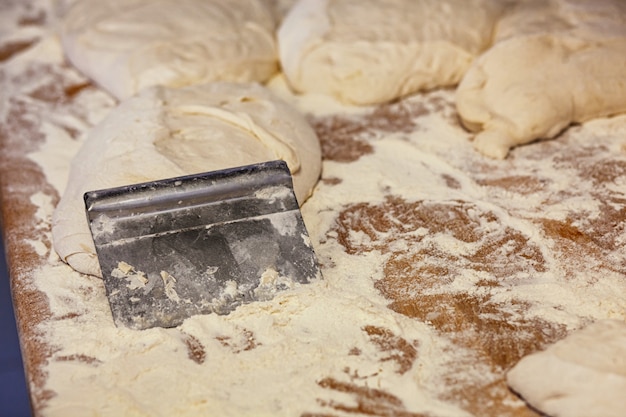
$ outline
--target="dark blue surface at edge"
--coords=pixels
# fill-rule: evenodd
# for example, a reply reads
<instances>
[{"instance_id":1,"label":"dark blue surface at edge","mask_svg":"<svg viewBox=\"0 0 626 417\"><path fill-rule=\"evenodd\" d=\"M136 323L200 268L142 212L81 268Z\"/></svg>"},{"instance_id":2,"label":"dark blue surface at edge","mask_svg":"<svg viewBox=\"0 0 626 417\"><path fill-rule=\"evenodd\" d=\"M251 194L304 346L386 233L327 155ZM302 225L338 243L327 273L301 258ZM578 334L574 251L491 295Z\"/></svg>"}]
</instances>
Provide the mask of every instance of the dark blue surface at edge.
<instances>
[{"instance_id":1,"label":"dark blue surface at edge","mask_svg":"<svg viewBox=\"0 0 626 417\"><path fill-rule=\"evenodd\" d=\"M5 249L0 235L0 417L31 417L30 403L27 389L16 327L5 254Z\"/></svg>"}]
</instances>

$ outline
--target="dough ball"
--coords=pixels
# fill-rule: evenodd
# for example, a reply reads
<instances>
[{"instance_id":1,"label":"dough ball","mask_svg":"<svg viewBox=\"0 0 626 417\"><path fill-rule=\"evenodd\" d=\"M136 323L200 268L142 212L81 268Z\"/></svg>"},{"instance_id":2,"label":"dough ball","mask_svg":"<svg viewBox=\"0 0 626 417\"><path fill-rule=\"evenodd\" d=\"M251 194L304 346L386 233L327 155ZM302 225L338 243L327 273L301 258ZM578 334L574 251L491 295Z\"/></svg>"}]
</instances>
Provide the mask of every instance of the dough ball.
<instances>
[{"instance_id":1,"label":"dough ball","mask_svg":"<svg viewBox=\"0 0 626 417\"><path fill-rule=\"evenodd\" d=\"M620 28L624 23L625 3L621 0L597 0L591 1L569 0L513 0L499 19L494 35L494 42L498 42L509 38L537 34L570 32L585 37L610 37L620 32Z\"/></svg>"},{"instance_id":2,"label":"dough ball","mask_svg":"<svg viewBox=\"0 0 626 417\"><path fill-rule=\"evenodd\" d=\"M544 351L526 356L513 368L507 373L507 380L512 389L518 393L530 404L537 409L551 416L568 417L587 417L591 416L614 417L622 417L626 408L626 323L615 320L607 320L597 322L561 340Z\"/></svg>"},{"instance_id":3,"label":"dough ball","mask_svg":"<svg viewBox=\"0 0 626 417\"><path fill-rule=\"evenodd\" d=\"M278 63L275 36L277 21L272 4L262 0L79 0L64 17L61 34L64 51L73 65L118 99L128 98L144 87L158 85L178 87L218 80L240 82L264 82L278 71Z\"/></svg>"},{"instance_id":4,"label":"dough ball","mask_svg":"<svg viewBox=\"0 0 626 417\"><path fill-rule=\"evenodd\" d=\"M459 85L456 97L457 108L463 124L469 129L477 132L474 141L475 147L484 154L496 158L505 158L512 147L530 142L534 140L554 137L571 124L626 112L626 3L613 1L585 2L542 2L525 2L504 16L498 26L497 37L499 41L472 64Z\"/></svg>"},{"instance_id":5,"label":"dough ball","mask_svg":"<svg viewBox=\"0 0 626 417\"><path fill-rule=\"evenodd\" d=\"M489 46L494 25L500 10L499 2L487 0L447 0L443 1L413 0L300 0L290 10L278 30L279 55L283 71L292 88L301 93L322 93L334 96L342 101L354 104L371 104L385 102L420 90L457 84L476 56Z\"/></svg>"},{"instance_id":6,"label":"dough ball","mask_svg":"<svg viewBox=\"0 0 626 417\"><path fill-rule=\"evenodd\" d=\"M72 163L67 187L54 213L52 230L54 246L60 257L78 271L87 274L100 276L99 266L86 217L83 199L84 192L234 167L279 159L287 163L293 176L294 188L299 203L303 203L312 192L321 172L321 151L318 137L301 114L260 85L220 82L181 88L151 87L124 101L91 131Z\"/></svg>"}]
</instances>

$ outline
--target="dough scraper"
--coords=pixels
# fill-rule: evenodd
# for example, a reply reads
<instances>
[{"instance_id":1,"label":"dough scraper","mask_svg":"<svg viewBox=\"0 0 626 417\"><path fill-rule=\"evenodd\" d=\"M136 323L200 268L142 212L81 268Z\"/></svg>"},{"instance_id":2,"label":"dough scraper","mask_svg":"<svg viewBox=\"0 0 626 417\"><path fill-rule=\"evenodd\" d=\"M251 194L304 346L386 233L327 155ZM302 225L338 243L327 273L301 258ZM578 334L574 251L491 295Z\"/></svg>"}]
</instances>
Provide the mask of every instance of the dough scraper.
<instances>
[{"instance_id":1,"label":"dough scraper","mask_svg":"<svg viewBox=\"0 0 626 417\"><path fill-rule=\"evenodd\" d=\"M321 273L294 192L291 174L284 161L272 161L258 164L89 192L84 195L87 218L95 245L113 318L116 324L135 329L176 326L192 315L209 313L228 314L242 304L270 299L277 293L321 278Z\"/></svg>"}]
</instances>

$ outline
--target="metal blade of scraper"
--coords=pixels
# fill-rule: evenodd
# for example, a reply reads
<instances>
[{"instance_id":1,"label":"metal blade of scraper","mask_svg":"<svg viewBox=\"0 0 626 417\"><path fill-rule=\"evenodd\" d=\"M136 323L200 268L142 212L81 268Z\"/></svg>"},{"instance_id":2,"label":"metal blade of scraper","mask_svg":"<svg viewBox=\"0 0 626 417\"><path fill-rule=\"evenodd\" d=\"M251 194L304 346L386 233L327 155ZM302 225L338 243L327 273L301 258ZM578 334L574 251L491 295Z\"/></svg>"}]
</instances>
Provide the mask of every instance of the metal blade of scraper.
<instances>
[{"instance_id":1,"label":"metal blade of scraper","mask_svg":"<svg viewBox=\"0 0 626 417\"><path fill-rule=\"evenodd\" d=\"M115 323L134 329L177 326L192 315L208 313L227 314L240 305L254 301L271 299L277 292L321 278L320 270L295 196L290 172L283 160L85 193L84 197L87 215L103 277L107 295Z\"/></svg>"}]
</instances>

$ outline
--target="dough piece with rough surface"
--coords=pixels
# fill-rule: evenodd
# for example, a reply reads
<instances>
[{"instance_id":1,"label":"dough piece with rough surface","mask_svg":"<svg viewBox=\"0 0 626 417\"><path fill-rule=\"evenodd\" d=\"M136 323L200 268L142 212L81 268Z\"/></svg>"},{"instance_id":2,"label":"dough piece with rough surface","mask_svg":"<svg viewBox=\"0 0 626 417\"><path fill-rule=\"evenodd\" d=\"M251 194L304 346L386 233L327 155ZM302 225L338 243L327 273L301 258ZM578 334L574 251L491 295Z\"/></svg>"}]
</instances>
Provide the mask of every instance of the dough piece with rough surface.
<instances>
[{"instance_id":1,"label":"dough piece with rough surface","mask_svg":"<svg viewBox=\"0 0 626 417\"><path fill-rule=\"evenodd\" d=\"M615 320L606 320L596 322L556 343L544 351L526 356L507 373L507 380L511 388L518 393L535 408L551 416L568 417L623 417L626 410L626 323Z\"/></svg>"},{"instance_id":2,"label":"dough piece with rough surface","mask_svg":"<svg viewBox=\"0 0 626 417\"><path fill-rule=\"evenodd\" d=\"M496 34L496 44L474 62L459 84L456 100L459 114L464 125L477 133L474 139L475 148L489 157L505 158L512 147L540 139L553 138L572 123L580 123L596 118L626 113L626 2L615 0L600 0L592 2L569 1L541 1L522 2L501 19Z\"/></svg>"},{"instance_id":3,"label":"dough piece with rough surface","mask_svg":"<svg viewBox=\"0 0 626 417\"><path fill-rule=\"evenodd\" d=\"M277 19L270 1L258 0L134 0L79 0L65 15L61 31L63 48L70 62L99 85L119 99L128 98L146 86L160 85L178 87L212 81L265 82L279 70L275 38Z\"/></svg>"},{"instance_id":4,"label":"dough piece with rough surface","mask_svg":"<svg viewBox=\"0 0 626 417\"><path fill-rule=\"evenodd\" d=\"M457 84L475 57L490 45L494 25L500 12L500 2L489 0L449 0L439 1L417 0L300 0L290 10L278 30L279 57L284 73L293 90L302 93L321 93L334 96L342 101L359 105L386 102L421 90Z\"/></svg>"},{"instance_id":5,"label":"dough piece with rough surface","mask_svg":"<svg viewBox=\"0 0 626 417\"><path fill-rule=\"evenodd\" d=\"M100 271L85 213L83 194L89 191L240 166L272 160L281 159L287 163L292 173L295 192L299 203L303 203L312 192L321 172L321 151L318 137L302 115L290 105L279 99L266 88L257 84L219 82L182 88L152 87L144 90L134 97L122 102L100 123L92 129L72 163L67 187L54 213L52 229L54 247L61 258L79 272L99 276Z\"/></svg>"}]
</instances>

